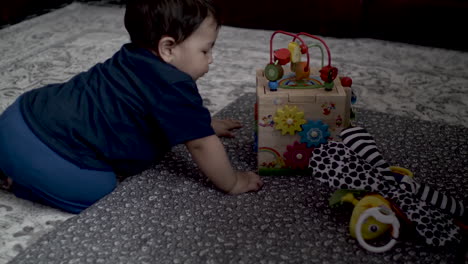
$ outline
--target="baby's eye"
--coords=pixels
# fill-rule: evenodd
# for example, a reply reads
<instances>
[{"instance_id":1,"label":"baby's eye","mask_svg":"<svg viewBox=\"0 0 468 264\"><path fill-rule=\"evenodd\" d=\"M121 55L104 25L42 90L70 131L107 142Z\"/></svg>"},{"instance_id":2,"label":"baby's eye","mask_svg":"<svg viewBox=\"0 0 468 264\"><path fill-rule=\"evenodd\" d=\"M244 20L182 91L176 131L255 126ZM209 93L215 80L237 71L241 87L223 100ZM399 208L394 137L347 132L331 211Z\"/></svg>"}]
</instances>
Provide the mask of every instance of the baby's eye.
<instances>
[{"instance_id":1,"label":"baby's eye","mask_svg":"<svg viewBox=\"0 0 468 264\"><path fill-rule=\"evenodd\" d=\"M211 53L212 51L212 49L205 49L207 50L202 50L202 52L206 55Z\"/></svg>"}]
</instances>

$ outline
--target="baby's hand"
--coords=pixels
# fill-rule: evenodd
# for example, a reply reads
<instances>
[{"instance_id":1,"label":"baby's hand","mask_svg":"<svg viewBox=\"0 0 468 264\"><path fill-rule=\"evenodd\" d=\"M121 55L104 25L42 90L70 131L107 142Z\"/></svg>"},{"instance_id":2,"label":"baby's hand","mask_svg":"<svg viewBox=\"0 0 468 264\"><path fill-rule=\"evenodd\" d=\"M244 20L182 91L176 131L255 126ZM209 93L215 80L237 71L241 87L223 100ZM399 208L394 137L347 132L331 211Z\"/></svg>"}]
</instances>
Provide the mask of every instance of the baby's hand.
<instances>
[{"instance_id":1,"label":"baby's hand","mask_svg":"<svg viewBox=\"0 0 468 264\"><path fill-rule=\"evenodd\" d=\"M233 189L228 193L233 194L238 194L247 192L252 191L258 191L263 185L263 183L259 176L255 173L251 172L246 172L236 171L235 174L237 178L236 184Z\"/></svg>"},{"instance_id":2,"label":"baby's hand","mask_svg":"<svg viewBox=\"0 0 468 264\"><path fill-rule=\"evenodd\" d=\"M235 136L234 135L231 131L235 129L241 128L242 126L241 122L237 120L227 119L223 120L217 119L212 119L212 123L211 124L215 132L218 137L227 137L231 138Z\"/></svg>"}]
</instances>

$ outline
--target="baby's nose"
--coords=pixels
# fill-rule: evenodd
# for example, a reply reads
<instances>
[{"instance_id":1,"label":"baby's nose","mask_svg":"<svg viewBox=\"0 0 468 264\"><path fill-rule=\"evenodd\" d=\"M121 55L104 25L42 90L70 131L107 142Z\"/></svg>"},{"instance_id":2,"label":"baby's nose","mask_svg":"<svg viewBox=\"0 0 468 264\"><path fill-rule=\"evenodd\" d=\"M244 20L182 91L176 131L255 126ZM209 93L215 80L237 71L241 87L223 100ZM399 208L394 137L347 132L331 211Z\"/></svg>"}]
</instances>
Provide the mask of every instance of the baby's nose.
<instances>
[{"instance_id":1,"label":"baby's nose","mask_svg":"<svg viewBox=\"0 0 468 264\"><path fill-rule=\"evenodd\" d=\"M213 56L211 52L210 52L208 60L208 64L212 64L213 62Z\"/></svg>"}]
</instances>

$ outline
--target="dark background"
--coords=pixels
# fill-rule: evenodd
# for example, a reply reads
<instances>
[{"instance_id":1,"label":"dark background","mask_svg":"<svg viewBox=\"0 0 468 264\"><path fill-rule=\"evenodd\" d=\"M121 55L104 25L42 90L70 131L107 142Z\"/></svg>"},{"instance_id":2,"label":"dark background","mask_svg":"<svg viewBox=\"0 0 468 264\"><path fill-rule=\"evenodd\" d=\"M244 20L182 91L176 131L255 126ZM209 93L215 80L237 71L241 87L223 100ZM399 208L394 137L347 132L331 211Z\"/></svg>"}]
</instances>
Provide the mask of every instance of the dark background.
<instances>
[{"instance_id":1,"label":"dark background","mask_svg":"<svg viewBox=\"0 0 468 264\"><path fill-rule=\"evenodd\" d=\"M280 29L292 32L304 31L315 35L352 38L357 37L371 38L395 41L421 45L468 51L468 40L466 36L468 24L468 0L299 0L291 1L269 0L215 0L222 10L225 25L250 28L276 30ZM8 0L0 5L0 27L17 23L32 16L39 15L72 2L74 0ZM79 2L89 2L95 4L107 5L111 4L124 5L126 0L103 0L99 1L79 0Z\"/></svg>"}]
</instances>

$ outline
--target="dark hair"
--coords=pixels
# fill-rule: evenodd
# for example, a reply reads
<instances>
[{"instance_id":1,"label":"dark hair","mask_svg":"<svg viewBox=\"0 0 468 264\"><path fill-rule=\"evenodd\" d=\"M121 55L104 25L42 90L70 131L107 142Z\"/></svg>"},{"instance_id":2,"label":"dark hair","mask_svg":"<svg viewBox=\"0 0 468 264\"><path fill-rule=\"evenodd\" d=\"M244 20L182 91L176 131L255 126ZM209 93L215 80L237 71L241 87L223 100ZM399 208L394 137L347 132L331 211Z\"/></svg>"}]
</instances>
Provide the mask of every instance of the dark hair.
<instances>
[{"instance_id":1,"label":"dark hair","mask_svg":"<svg viewBox=\"0 0 468 264\"><path fill-rule=\"evenodd\" d=\"M128 0L127 2L124 20L126 28L130 36L132 42L138 46L154 50L157 46L160 39L166 35L174 38L177 44L183 41L187 38L198 28L205 18L212 14L219 26L221 24L218 12L212 0Z\"/></svg>"}]
</instances>

